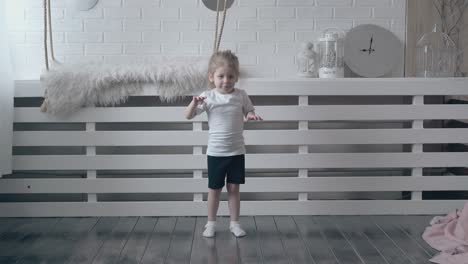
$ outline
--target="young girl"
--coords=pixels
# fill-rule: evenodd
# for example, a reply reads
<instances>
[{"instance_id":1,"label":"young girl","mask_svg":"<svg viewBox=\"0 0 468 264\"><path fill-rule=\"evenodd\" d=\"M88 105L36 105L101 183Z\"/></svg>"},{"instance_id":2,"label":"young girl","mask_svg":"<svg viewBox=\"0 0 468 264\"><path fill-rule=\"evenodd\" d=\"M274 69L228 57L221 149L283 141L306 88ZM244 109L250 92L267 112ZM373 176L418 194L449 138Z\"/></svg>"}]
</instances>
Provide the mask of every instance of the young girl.
<instances>
[{"instance_id":1,"label":"young girl","mask_svg":"<svg viewBox=\"0 0 468 264\"><path fill-rule=\"evenodd\" d=\"M206 238L215 236L216 218L221 192L226 180L228 195L228 202L230 214L230 230L237 238L246 234L239 224L240 201L239 184L245 184L245 162L244 158L245 150L243 134L244 120L263 120L254 111L254 107L245 91L234 87L239 75L239 63L236 55L227 50L214 53L209 61L208 72L208 78L212 89L205 91L199 96L194 96L191 102L186 109L186 118L191 119L196 115L206 112L208 116L209 138L207 151L208 173L208 220L203 234Z\"/></svg>"}]
</instances>

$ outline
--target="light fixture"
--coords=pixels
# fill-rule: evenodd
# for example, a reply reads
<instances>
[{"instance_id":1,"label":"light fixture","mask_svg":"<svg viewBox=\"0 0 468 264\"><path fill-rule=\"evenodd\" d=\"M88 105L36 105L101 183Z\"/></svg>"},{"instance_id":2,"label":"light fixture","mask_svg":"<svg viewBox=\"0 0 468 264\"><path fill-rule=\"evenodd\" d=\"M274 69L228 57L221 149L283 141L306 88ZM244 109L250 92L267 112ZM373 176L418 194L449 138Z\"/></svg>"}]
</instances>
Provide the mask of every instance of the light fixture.
<instances>
[{"instance_id":1,"label":"light fixture","mask_svg":"<svg viewBox=\"0 0 468 264\"><path fill-rule=\"evenodd\" d=\"M204 5L211 10L216 11L217 11L217 6L220 11L222 11L224 7L224 4L225 0L203 0ZM235 0L227 0L226 3L226 8L230 8L234 1ZM218 3L219 1L219 5Z\"/></svg>"},{"instance_id":2,"label":"light fixture","mask_svg":"<svg viewBox=\"0 0 468 264\"><path fill-rule=\"evenodd\" d=\"M73 8L77 11L87 11L93 8L98 2L98 0L69 0L72 4Z\"/></svg>"}]
</instances>

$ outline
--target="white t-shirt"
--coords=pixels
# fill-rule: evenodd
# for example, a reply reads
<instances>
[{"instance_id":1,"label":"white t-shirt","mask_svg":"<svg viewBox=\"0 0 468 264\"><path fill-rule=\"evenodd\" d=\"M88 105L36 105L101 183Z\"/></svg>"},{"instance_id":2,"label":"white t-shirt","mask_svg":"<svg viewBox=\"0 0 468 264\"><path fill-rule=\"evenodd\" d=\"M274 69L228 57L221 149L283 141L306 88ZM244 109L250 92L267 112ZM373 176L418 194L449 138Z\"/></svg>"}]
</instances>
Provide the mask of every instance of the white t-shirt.
<instances>
[{"instance_id":1,"label":"white t-shirt","mask_svg":"<svg viewBox=\"0 0 468 264\"><path fill-rule=\"evenodd\" d=\"M209 138L207 151L207 155L214 156L229 156L245 154L245 150L243 134L244 122L244 116L249 112L254 111L254 107L245 90L235 88L233 92L229 94L223 94L213 89L205 91L199 95L206 97L203 104L197 106L195 114L198 115L206 111L208 116L209 134Z\"/></svg>"}]
</instances>

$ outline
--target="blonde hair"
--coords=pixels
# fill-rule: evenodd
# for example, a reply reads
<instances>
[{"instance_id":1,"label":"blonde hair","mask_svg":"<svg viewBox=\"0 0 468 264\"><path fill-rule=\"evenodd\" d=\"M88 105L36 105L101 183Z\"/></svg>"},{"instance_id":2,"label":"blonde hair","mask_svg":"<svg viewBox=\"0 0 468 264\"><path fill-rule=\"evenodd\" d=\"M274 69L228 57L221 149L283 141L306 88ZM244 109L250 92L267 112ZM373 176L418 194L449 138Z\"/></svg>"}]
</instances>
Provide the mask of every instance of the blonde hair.
<instances>
[{"instance_id":1,"label":"blonde hair","mask_svg":"<svg viewBox=\"0 0 468 264\"><path fill-rule=\"evenodd\" d=\"M225 50L223 51L218 51L212 54L212 55L209 61L208 70L208 76L209 76L213 75L216 70L216 69L226 66L232 69L239 78L240 71L239 68L239 61L237 56L229 50ZM214 88L214 83L210 82L210 88Z\"/></svg>"}]
</instances>

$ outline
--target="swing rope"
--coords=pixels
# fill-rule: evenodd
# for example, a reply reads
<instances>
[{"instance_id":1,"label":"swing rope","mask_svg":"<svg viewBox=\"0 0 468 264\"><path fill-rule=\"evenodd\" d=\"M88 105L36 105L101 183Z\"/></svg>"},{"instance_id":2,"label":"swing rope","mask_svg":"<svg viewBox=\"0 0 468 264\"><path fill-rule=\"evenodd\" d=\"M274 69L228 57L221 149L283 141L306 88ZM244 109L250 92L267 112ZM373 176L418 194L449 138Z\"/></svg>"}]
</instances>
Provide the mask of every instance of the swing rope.
<instances>
[{"instance_id":1,"label":"swing rope","mask_svg":"<svg viewBox=\"0 0 468 264\"><path fill-rule=\"evenodd\" d=\"M214 42L213 53L217 52L219 49L220 44L224 27L227 10L227 0L224 0L223 14L220 31L218 37L218 30L219 12L220 14L219 6L220 0L217 0L217 4L216 9L217 11L215 25L215 35Z\"/></svg>"},{"instance_id":2,"label":"swing rope","mask_svg":"<svg viewBox=\"0 0 468 264\"><path fill-rule=\"evenodd\" d=\"M53 62L58 62L55 58L53 44L53 37L51 13L51 4L50 0L43 0L44 18L44 47L45 65L47 70L49 70L49 55L48 48L47 37L49 37L50 51L50 56Z\"/></svg>"}]
</instances>

